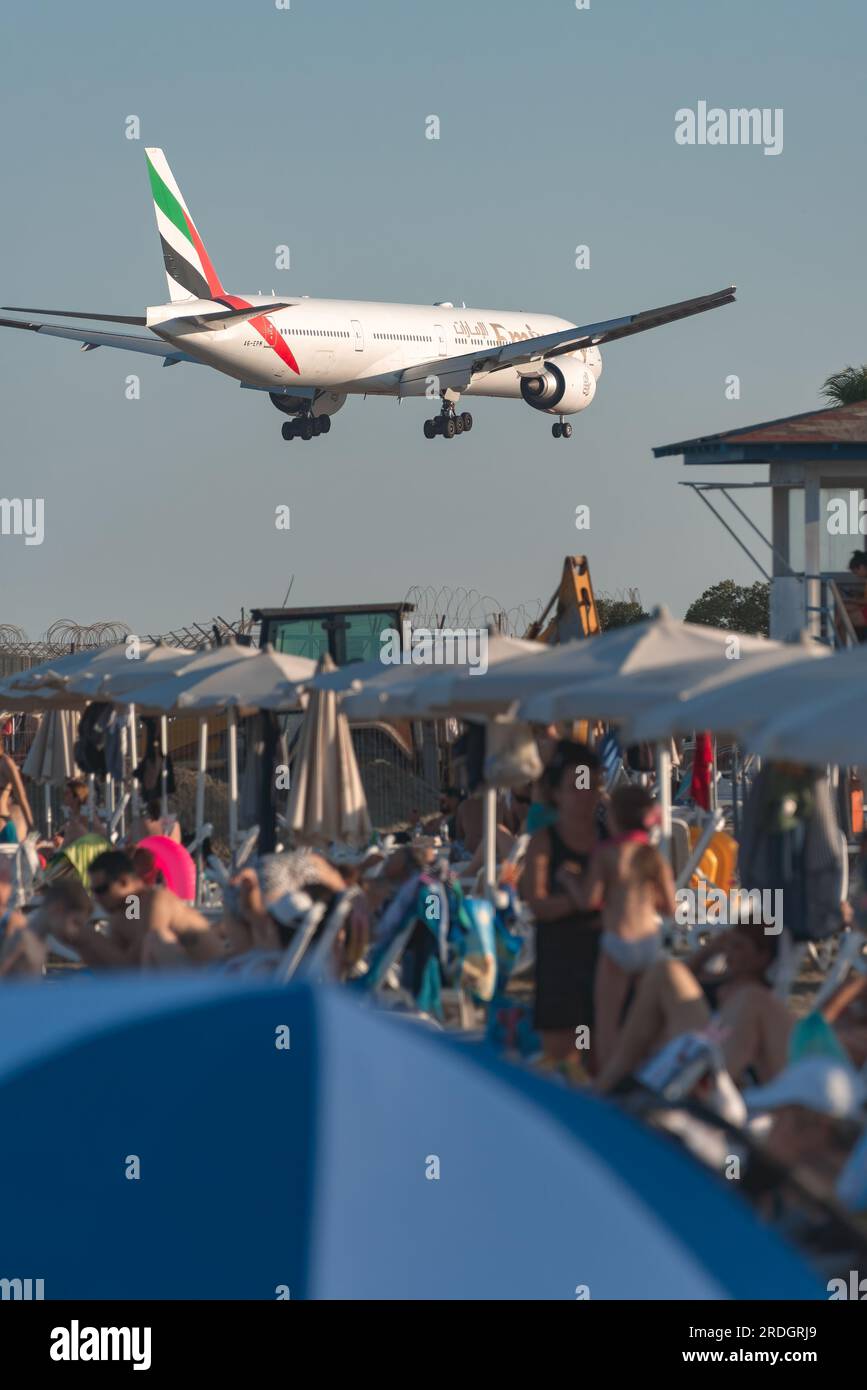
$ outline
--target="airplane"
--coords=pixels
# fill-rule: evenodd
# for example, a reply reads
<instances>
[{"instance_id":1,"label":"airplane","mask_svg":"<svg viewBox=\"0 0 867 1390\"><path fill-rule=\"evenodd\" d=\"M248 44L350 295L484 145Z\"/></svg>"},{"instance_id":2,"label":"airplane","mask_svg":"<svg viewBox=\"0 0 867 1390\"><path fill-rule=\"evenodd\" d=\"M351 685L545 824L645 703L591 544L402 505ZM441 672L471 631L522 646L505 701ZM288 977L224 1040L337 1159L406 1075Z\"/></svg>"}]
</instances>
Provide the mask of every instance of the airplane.
<instances>
[{"instance_id":1,"label":"airplane","mask_svg":"<svg viewBox=\"0 0 867 1390\"><path fill-rule=\"evenodd\" d=\"M517 399L546 416L556 416L552 437L570 439L573 427L564 417L584 411L593 401L602 367L601 345L730 303L735 299L735 287L620 318L578 326L562 318L536 312L458 308L448 300L426 305L324 299L292 295L234 295L224 289L161 148L147 147L146 158L170 301L147 308L145 315L120 315L0 306L6 312L146 327L150 336L0 317L0 325L78 341L84 351L106 346L161 357L165 367L183 362L203 364L239 381L242 387L265 391L278 410L290 417L282 424L282 438L308 440L331 431L331 418L351 396L423 397L440 403L438 414L424 421L424 437L451 439L472 429L472 414L457 409L462 396Z\"/></svg>"}]
</instances>

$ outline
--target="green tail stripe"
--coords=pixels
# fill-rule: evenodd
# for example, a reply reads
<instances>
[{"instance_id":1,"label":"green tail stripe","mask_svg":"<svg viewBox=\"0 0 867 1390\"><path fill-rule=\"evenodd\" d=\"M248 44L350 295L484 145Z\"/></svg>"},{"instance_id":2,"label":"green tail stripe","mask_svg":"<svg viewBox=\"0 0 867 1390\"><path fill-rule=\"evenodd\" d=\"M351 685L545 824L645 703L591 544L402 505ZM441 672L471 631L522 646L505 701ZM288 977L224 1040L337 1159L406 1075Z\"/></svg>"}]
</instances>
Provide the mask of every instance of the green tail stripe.
<instances>
[{"instance_id":1,"label":"green tail stripe","mask_svg":"<svg viewBox=\"0 0 867 1390\"><path fill-rule=\"evenodd\" d=\"M192 240L183 209L172 192L163 181L153 166L149 158L147 158L148 172L154 200L156 204L164 214L175 226L192 244Z\"/></svg>"}]
</instances>

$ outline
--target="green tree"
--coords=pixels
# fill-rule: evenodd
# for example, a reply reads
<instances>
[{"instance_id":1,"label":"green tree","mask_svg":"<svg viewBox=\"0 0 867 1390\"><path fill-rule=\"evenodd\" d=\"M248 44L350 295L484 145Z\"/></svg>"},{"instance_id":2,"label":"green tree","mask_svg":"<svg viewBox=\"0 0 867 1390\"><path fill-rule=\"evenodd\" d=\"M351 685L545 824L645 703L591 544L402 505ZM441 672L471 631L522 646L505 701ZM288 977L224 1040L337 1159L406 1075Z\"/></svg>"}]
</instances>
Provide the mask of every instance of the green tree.
<instances>
[{"instance_id":1,"label":"green tree","mask_svg":"<svg viewBox=\"0 0 867 1390\"><path fill-rule=\"evenodd\" d=\"M603 631L628 625L646 619L650 616L644 609L637 589L631 588L615 596L601 592L596 595L596 604L600 625Z\"/></svg>"},{"instance_id":2,"label":"green tree","mask_svg":"<svg viewBox=\"0 0 867 1390\"><path fill-rule=\"evenodd\" d=\"M857 367L849 366L827 377L820 392L833 406L847 405L867 400L867 364Z\"/></svg>"},{"instance_id":3,"label":"green tree","mask_svg":"<svg viewBox=\"0 0 867 1390\"><path fill-rule=\"evenodd\" d=\"M685 615L685 621L713 626L735 632L767 636L769 631L769 586L767 582L757 581L749 586L742 586L729 579L707 588L692 604Z\"/></svg>"}]
</instances>

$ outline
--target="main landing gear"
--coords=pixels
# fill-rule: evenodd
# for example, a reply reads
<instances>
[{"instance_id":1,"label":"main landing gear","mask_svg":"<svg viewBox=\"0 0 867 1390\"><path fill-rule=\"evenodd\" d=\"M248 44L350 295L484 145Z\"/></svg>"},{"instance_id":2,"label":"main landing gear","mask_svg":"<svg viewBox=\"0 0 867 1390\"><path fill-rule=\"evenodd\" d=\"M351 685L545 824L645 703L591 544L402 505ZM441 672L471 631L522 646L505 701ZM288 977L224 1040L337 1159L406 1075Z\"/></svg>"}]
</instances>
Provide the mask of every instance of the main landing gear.
<instances>
[{"instance_id":1,"label":"main landing gear","mask_svg":"<svg viewBox=\"0 0 867 1390\"><path fill-rule=\"evenodd\" d=\"M457 435L472 430L473 418L469 412L456 413L454 402L444 401L439 415L425 421L423 426L424 434L427 439L432 439L439 435L450 440Z\"/></svg>"},{"instance_id":2,"label":"main landing gear","mask_svg":"<svg viewBox=\"0 0 867 1390\"><path fill-rule=\"evenodd\" d=\"M298 438L306 441L329 432L331 427L331 417L327 415L314 416L308 413L299 416L295 419L284 422L282 426L282 437L286 442Z\"/></svg>"},{"instance_id":3,"label":"main landing gear","mask_svg":"<svg viewBox=\"0 0 867 1390\"><path fill-rule=\"evenodd\" d=\"M568 439L572 437L573 429L571 424L563 421L561 416L561 421L552 425L552 434L555 439L563 438Z\"/></svg>"}]
</instances>

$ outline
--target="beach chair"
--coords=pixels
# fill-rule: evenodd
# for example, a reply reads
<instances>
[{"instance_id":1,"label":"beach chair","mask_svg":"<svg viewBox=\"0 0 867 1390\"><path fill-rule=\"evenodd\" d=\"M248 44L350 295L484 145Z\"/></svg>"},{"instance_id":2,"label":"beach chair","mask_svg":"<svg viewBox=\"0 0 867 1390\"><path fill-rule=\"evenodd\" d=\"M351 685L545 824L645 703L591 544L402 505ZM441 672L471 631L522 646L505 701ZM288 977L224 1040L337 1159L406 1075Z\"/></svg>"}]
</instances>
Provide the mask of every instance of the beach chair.
<instances>
[{"instance_id":1,"label":"beach chair","mask_svg":"<svg viewBox=\"0 0 867 1390\"><path fill-rule=\"evenodd\" d=\"M310 945L327 909L325 904L313 902L301 920L289 945L283 953L274 971L275 983L282 984L288 983L296 973L303 957Z\"/></svg>"},{"instance_id":2,"label":"beach chair","mask_svg":"<svg viewBox=\"0 0 867 1390\"><path fill-rule=\"evenodd\" d=\"M38 838L36 832L31 832L21 844L0 844L0 853L9 864L11 876L12 893L9 908L21 908L28 902L34 890L34 885L41 868L35 846Z\"/></svg>"},{"instance_id":3,"label":"beach chair","mask_svg":"<svg viewBox=\"0 0 867 1390\"><path fill-rule=\"evenodd\" d=\"M358 887L353 887L338 896L327 915L317 939L302 955L296 968L297 976L313 983L323 983L333 979L332 954L339 935L351 915L354 903L363 891Z\"/></svg>"}]
</instances>

